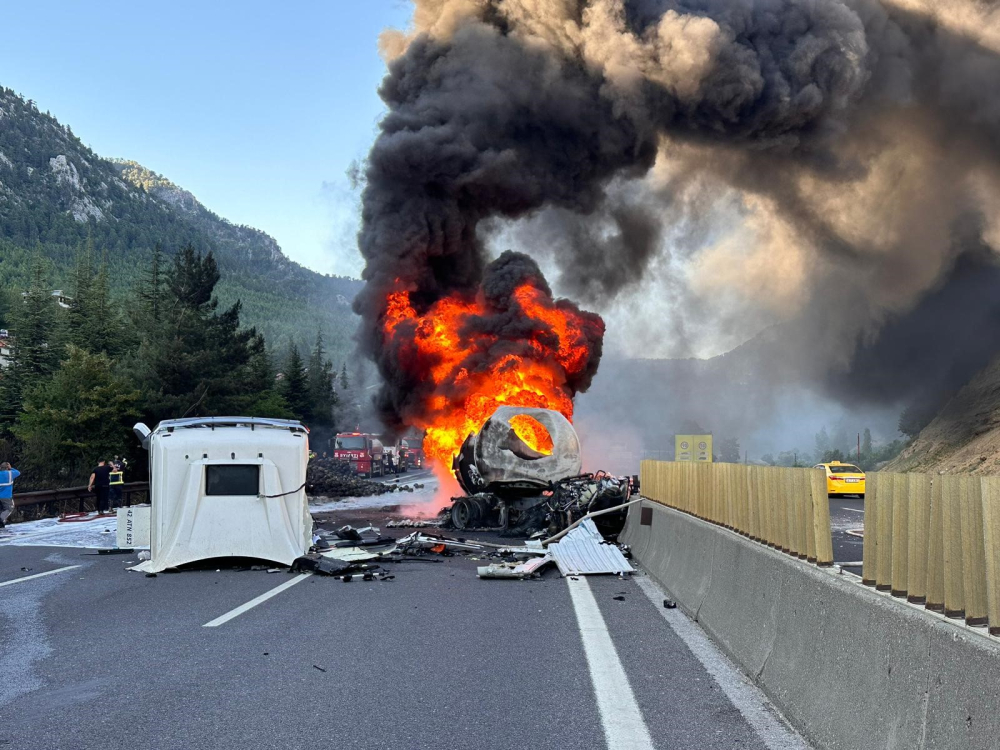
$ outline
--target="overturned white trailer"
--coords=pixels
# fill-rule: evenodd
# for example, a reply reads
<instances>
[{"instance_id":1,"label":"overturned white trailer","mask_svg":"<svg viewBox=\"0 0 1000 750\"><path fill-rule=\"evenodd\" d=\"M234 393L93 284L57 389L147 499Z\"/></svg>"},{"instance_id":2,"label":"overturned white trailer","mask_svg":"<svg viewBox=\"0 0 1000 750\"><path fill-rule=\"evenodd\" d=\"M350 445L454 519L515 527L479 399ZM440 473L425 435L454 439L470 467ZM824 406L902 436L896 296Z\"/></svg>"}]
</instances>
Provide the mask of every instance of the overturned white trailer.
<instances>
[{"instance_id":1,"label":"overturned white trailer","mask_svg":"<svg viewBox=\"0 0 1000 750\"><path fill-rule=\"evenodd\" d=\"M137 568L150 573L201 560L226 557L249 557L288 565L309 550L312 540L312 523L305 490L308 455L308 430L297 421L243 417L214 417L162 421L153 431L139 423L134 428L150 455L150 559Z\"/></svg>"}]
</instances>

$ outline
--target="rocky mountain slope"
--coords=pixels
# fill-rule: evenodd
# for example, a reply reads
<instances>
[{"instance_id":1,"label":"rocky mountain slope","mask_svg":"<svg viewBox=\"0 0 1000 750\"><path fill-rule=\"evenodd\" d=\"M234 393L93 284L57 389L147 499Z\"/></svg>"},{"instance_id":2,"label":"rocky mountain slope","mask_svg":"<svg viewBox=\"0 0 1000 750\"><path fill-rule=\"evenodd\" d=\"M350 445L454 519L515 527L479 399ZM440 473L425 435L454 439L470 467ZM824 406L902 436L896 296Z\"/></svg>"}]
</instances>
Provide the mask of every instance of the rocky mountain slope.
<instances>
[{"instance_id":1,"label":"rocky mountain slope","mask_svg":"<svg viewBox=\"0 0 1000 750\"><path fill-rule=\"evenodd\" d=\"M0 87L0 284L8 288L25 283L30 257L39 248L52 263L52 284L66 286L77 248L90 237L99 253L107 253L116 290L131 288L148 262L157 243L169 255L188 242L201 251L214 251L224 278L218 290L224 305L242 299L244 322L262 329L272 347L285 348L292 339L305 344L321 328L335 355L347 357L355 324L349 303L362 284L359 280L318 274L288 259L273 238L251 227L235 225L209 211L189 192L135 162L104 159L83 144L71 129L11 90Z\"/></svg>"},{"instance_id":2,"label":"rocky mountain slope","mask_svg":"<svg viewBox=\"0 0 1000 750\"><path fill-rule=\"evenodd\" d=\"M898 457L884 468L888 471L910 471L994 474L1000 473L1000 357L997 357L954 396Z\"/></svg>"}]
</instances>

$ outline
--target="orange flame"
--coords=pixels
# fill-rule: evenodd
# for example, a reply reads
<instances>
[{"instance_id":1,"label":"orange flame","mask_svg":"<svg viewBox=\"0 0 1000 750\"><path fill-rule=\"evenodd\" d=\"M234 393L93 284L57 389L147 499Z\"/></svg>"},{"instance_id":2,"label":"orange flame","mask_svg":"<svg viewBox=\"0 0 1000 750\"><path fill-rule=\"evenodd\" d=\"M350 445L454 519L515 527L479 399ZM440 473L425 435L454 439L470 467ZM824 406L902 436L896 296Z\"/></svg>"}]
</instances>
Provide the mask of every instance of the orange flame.
<instances>
[{"instance_id":1,"label":"orange flame","mask_svg":"<svg viewBox=\"0 0 1000 750\"><path fill-rule=\"evenodd\" d=\"M526 414L519 414L508 420L514 432L523 442L536 451L545 455L551 455L553 448L553 444L551 436L543 425L532 417Z\"/></svg>"},{"instance_id":2,"label":"orange flame","mask_svg":"<svg viewBox=\"0 0 1000 750\"><path fill-rule=\"evenodd\" d=\"M544 291L526 282L514 289L509 311L526 324L516 328L529 333L502 340L497 334L485 333L475 324L478 317L497 314L480 295L473 297L448 296L438 300L421 315L412 305L409 292L402 290L389 294L382 326L386 343L401 348L400 360L418 382L430 381L429 395L414 414L412 409L404 415L411 425L426 430L424 449L428 457L448 468L467 436L479 430L498 407L504 405L553 409L572 420L574 391L567 386L567 379L580 374L592 358L590 342L603 336L603 323L597 317L557 303ZM520 420L515 432L532 448L546 454L552 450L551 437L539 423L535 429Z\"/></svg>"}]
</instances>

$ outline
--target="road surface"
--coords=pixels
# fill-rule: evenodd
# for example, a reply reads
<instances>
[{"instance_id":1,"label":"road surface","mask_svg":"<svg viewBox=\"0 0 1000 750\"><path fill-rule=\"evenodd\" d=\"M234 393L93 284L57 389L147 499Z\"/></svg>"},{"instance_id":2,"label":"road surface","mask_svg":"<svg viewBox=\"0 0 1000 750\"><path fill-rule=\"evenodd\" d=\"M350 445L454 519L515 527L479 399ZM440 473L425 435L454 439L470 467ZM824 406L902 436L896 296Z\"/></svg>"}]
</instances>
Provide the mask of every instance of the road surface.
<instances>
[{"instance_id":1,"label":"road surface","mask_svg":"<svg viewBox=\"0 0 1000 750\"><path fill-rule=\"evenodd\" d=\"M0 563L0 748L98 750L144 747L165 749L337 748L732 748L765 750L808 747L679 610L662 608L662 595L647 577L564 579L551 569L541 581L479 581L474 572L481 561L458 556L439 562L410 562L393 565L394 581L368 582L214 567L152 577L125 570L136 557L99 555L93 550L65 547L1 546Z\"/></svg>"}]
</instances>

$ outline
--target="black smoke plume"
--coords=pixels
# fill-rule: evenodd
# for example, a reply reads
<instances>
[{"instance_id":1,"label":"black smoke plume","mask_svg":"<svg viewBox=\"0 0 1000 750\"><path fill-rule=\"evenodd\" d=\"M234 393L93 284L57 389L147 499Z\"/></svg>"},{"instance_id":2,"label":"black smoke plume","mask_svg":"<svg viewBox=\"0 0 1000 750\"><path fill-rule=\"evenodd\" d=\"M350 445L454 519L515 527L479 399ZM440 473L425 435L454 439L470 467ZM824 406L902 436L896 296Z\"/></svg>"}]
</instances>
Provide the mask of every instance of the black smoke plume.
<instances>
[{"instance_id":1,"label":"black smoke plume","mask_svg":"<svg viewBox=\"0 0 1000 750\"><path fill-rule=\"evenodd\" d=\"M806 375L822 382L830 372L850 372L857 345L863 362L888 321L893 332L928 294L934 294L964 252L949 237L957 220L971 214L995 217L1000 203L1000 63L994 11L976 2L757 0L416 0L412 30L386 34L382 41L390 68L380 92L389 109L368 159L360 237L367 286L354 305L362 317L361 347L377 362L385 383L379 402L388 422L398 422L409 384L394 352L384 349L381 323L389 291L405 287L418 308L449 294L473 292L483 280L486 238L499 222L553 214L577 232L556 257L565 290L594 301L607 300L643 277L676 206L688 213L705 211L721 193L783 230L757 239L773 259L806 254L798 306L785 312L792 330L785 344ZM665 165L676 177L664 187L644 189L653 166ZM979 243L999 232L992 223L979 234ZM646 197L630 203L627 185ZM905 361L889 361L883 369L903 368ZM846 393L860 379L839 381ZM900 356L897 347L885 346L891 360ZM815 353L816 340L835 343Z\"/></svg>"}]
</instances>

